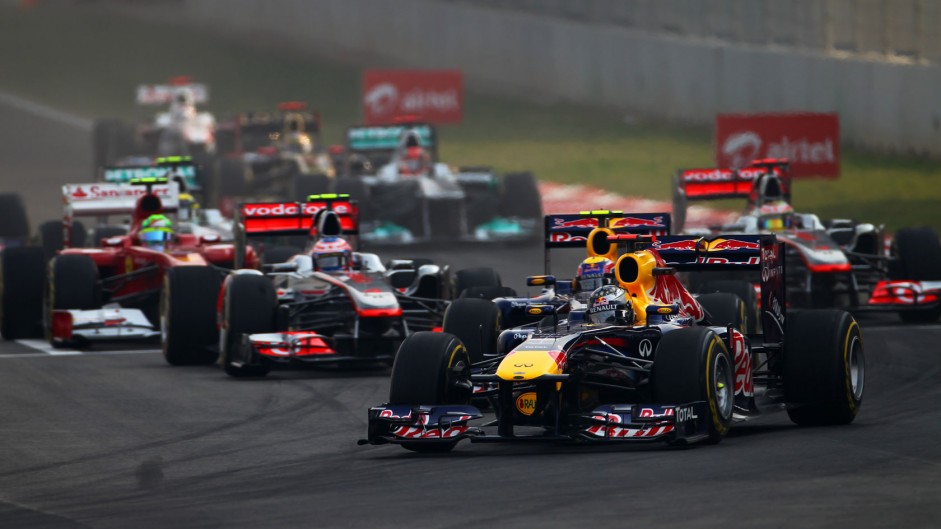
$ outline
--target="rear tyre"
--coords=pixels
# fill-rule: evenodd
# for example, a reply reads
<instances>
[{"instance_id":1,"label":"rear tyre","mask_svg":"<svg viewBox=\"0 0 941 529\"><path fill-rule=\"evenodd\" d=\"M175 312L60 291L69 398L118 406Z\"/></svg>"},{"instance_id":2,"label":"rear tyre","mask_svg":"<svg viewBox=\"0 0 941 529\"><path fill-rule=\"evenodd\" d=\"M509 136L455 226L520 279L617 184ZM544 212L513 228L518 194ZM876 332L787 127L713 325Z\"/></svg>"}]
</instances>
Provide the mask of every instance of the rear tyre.
<instances>
[{"instance_id":1,"label":"rear tyre","mask_svg":"<svg viewBox=\"0 0 941 529\"><path fill-rule=\"evenodd\" d=\"M25 206L21 196L16 193L0 193L0 239L19 239L24 245L30 234L29 224Z\"/></svg>"},{"instance_id":2,"label":"rear tyre","mask_svg":"<svg viewBox=\"0 0 941 529\"><path fill-rule=\"evenodd\" d=\"M491 300L471 298L462 298L453 301L445 312L443 324L443 332L456 336L465 347L472 363L480 362L487 356L491 356L496 353L497 345L497 339L501 331L501 315L495 304Z\"/></svg>"},{"instance_id":3,"label":"rear tyre","mask_svg":"<svg viewBox=\"0 0 941 529\"><path fill-rule=\"evenodd\" d=\"M731 426L734 398L734 365L733 360L725 345L715 332L705 327L690 327L664 333L657 347L651 377L653 401L667 404L682 404L697 401L706 401L708 408L708 443L715 444L720 442Z\"/></svg>"},{"instance_id":4,"label":"rear tyre","mask_svg":"<svg viewBox=\"0 0 941 529\"><path fill-rule=\"evenodd\" d=\"M517 294L515 290L509 287L501 286L474 286L464 289L460 297L463 298L475 298L489 300L493 300L502 297L515 297Z\"/></svg>"},{"instance_id":5,"label":"rear tyre","mask_svg":"<svg viewBox=\"0 0 941 529\"><path fill-rule=\"evenodd\" d=\"M747 325L747 312L745 304L740 297L735 294L724 292L717 292L713 293L700 295L697 299L707 313L709 321L712 325L726 327L730 326L737 330L744 332Z\"/></svg>"},{"instance_id":6,"label":"rear tyre","mask_svg":"<svg viewBox=\"0 0 941 529\"><path fill-rule=\"evenodd\" d=\"M47 261L56 255L56 253L64 247L64 235L63 222L60 220L50 220L41 224L39 228L39 233L40 243ZM79 221L73 221L70 247L75 248L84 247L87 236L87 232L83 224Z\"/></svg>"},{"instance_id":7,"label":"rear tyre","mask_svg":"<svg viewBox=\"0 0 941 529\"><path fill-rule=\"evenodd\" d=\"M470 378L470 359L466 349L458 338L446 333L420 332L411 335L401 344L392 369L389 403L394 404L468 404L472 389ZM450 451L456 446L457 441L451 442L405 442L401 445L408 450L426 453L437 453Z\"/></svg>"},{"instance_id":8,"label":"rear tyre","mask_svg":"<svg viewBox=\"0 0 941 529\"><path fill-rule=\"evenodd\" d=\"M287 199L298 201L306 201L309 195L322 194L331 192L331 178L324 174L314 173L298 173L293 176L293 195Z\"/></svg>"},{"instance_id":9,"label":"rear tyre","mask_svg":"<svg viewBox=\"0 0 941 529\"><path fill-rule=\"evenodd\" d=\"M162 349L165 360L172 365L209 365L215 363L219 355L215 348L218 344L219 332L216 319L217 302L221 281L221 275L214 268L197 266L171 267L165 275L160 302L160 322L162 338Z\"/></svg>"},{"instance_id":10,"label":"rear tyre","mask_svg":"<svg viewBox=\"0 0 941 529\"><path fill-rule=\"evenodd\" d=\"M941 243L936 232L932 229L927 227L919 228L906 228L899 230L894 239L894 244L898 259L895 268L900 275L899 279L907 279L921 281L936 281L941 280ZM932 308L919 310L903 311L899 313L902 320L910 322L932 322L937 320L941 314L941 308Z\"/></svg>"},{"instance_id":11,"label":"rear tyre","mask_svg":"<svg viewBox=\"0 0 941 529\"><path fill-rule=\"evenodd\" d=\"M465 268L454 273L454 294L459 298L465 289L472 287L498 287L503 286L499 275L494 269L487 267Z\"/></svg>"},{"instance_id":12,"label":"rear tyre","mask_svg":"<svg viewBox=\"0 0 941 529\"><path fill-rule=\"evenodd\" d=\"M707 281L700 285L699 292L703 294L707 294L719 292L731 293L736 295L744 302L745 308L745 322L741 330L747 334L757 334L760 320L758 309L758 297L752 284L748 281L734 280L714 280Z\"/></svg>"},{"instance_id":13,"label":"rear tyre","mask_svg":"<svg viewBox=\"0 0 941 529\"><path fill-rule=\"evenodd\" d=\"M515 217L529 219L542 219L542 212L541 197L536 179L532 173L528 172L506 174L503 179L503 194L501 202L501 213L507 217Z\"/></svg>"},{"instance_id":14,"label":"rear tyre","mask_svg":"<svg viewBox=\"0 0 941 529\"><path fill-rule=\"evenodd\" d=\"M11 340L43 337L42 321L43 319L42 300L45 278L45 260L42 249L37 247L14 247L0 251L0 332L5 340Z\"/></svg>"},{"instance_id":15,"label":"rear tyre","mask_svg":"<svg viewBox=\"0 0 941 529\"><path fill-rule=\"evenodd\" d=\"M795 311L788 315L785 341L784 370L785 395L789 407L787 411L791 420L798 425L832 425L849 424L855 419L862 401L865 373L865 360L859 326L850 314L844 311L828 309Z\"/></svg>"},{"instance_id":16,"label":"rear tyre","mask_svg":"<svg viewBox=\"0 0 941 529\"><path fill-rule=\"evenodd\" d=\"M223 368L228 375L235 377L258 377L266 375L270 370L269 362L252 351L250 346L242 342L249 334L273 332L275 328L277 300L273 284L269 278L254 274L232 275L226 286L223 304L224 316L223 339L221 352Z\"/></svg>"}]
</instances>

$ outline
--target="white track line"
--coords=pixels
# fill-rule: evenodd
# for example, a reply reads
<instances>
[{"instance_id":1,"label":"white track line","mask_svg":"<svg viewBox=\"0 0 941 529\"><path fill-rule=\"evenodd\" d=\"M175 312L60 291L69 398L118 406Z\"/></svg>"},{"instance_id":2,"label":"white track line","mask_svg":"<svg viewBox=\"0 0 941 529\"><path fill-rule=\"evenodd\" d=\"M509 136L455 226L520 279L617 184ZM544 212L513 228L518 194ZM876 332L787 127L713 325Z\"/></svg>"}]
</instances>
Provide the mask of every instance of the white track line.
<instances>
[{"instance_id":1,"label":"white track line","mask_svg":"<svg viewBox=\"0 0 941 529\"><path fill-rule=\"evenodd\" d=\"M0 103L56 122L90 132L93 127L93 121L73 114L69 113L4 92L0 92Z\"/></svg>"},{"instance_id":2,"label":"white track line","mask_svg":"<svg viewBox=\"0 0 941 529\"><path fill-rule=\"evenodd\" d=\"M140 354L152 354L162 352L158 349L140 349L108 351L82 351L71 349L59 349L52 346L47 341L35 339L25 339L21 340L16 340L16 343L38 351L40 353L0 354L0 358L46 357L57 356L92 356L115 355Z\"/></svg>"}]
</instances>

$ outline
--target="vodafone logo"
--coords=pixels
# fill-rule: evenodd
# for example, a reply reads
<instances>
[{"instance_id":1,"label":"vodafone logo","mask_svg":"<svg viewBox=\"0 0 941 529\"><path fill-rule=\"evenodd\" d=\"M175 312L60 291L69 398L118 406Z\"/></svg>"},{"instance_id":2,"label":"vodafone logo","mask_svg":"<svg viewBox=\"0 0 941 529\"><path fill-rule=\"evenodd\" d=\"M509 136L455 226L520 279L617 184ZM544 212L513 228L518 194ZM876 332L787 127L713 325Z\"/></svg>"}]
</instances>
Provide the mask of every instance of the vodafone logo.
<instances>
[{"instance_id":1,"label":"vodafone logo","mask_svg":"<svg viewBox=\"0 0 941 529\"><path fill-rule=\"evenodd\" d=\"M382 83L369 90L364 96L363 102L367 107L369 112L378 115L394 113L398 102L398 90L392 83Z\"/></svg>"},{"instance_id":2,"label":"vodafone logo","mask_svg":"<svg viewBox=\"0 0 941 529\"><path fill-rule=\"evenodd\" d=\"M761 137L756 133L752 131L746 131L733 134L727 138L722 147L722 153L727 161L728 159L732 167L737 168L745 166L753 160L759 158L759 153L762 143Z\"/></svg>"},{"instance_id":3,"label":"vodafone logo","mask_svg":"<svg viewBox=\"0 0 941 529\"><path fill-rule=\"evenodd\" d=\"M325 208L320 204L310 203L301 205L293 203L263 204L246 205L242 209L243 215L247 217L276 217L311 216ZM333 204L333 210L341 215L350 213L350 208L349 204L339 203Z\"/></svg>"}]
</instances>

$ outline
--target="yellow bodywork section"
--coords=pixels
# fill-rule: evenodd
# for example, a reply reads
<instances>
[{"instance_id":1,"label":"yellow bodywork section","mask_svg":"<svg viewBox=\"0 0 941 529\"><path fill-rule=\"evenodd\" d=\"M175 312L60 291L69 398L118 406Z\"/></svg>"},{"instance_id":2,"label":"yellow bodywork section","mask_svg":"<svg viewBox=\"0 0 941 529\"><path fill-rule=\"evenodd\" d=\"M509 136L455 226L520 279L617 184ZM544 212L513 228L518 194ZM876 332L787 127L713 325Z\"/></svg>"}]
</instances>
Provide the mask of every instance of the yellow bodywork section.
<instances>
[{"instance_id":1,"label":"yellow bodywork section","mask_svg":"<svg viewBox=\"0 0 941 529\"><path fill-rule=\"evenodd\" d=\"M615 266L615 275L619 285L627 291L631 297L636 325L646 325L646 311L649 304L659 304L650 298L648 294L653 288L656 280L653 274L653 270L657 265L656 258L649 252L644 250L622 255L618 260ZM625 260L633 260L636 265L637 272L636 277L622 277L621 270ZM630 266L624 266L625 269L634 268Z\"/></svg>"},{"instance_id":2,"label":"yellow bodywork section","mask_svg":"<svg viewBox=\"0 0 941 529\"><path fill-rule=\"evenodd\" d=\"M500 379L509 381L532 380L544 375L562 374L561 368L552 355L547 351L516 351L503 358L496 372Z\"/></svg>"}]
</instances>

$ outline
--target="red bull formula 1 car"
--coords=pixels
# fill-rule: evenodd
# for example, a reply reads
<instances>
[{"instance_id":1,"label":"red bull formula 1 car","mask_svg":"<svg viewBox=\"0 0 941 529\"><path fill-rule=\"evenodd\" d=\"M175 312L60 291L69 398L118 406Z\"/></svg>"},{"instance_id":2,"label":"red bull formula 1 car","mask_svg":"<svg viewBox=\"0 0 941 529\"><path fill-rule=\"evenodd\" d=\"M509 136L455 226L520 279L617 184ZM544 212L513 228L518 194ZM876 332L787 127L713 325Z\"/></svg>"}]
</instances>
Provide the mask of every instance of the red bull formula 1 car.
<instances>
[{"instance_id":1,"label":"red bull formula 1 car","mask_svg":"<svg viewBox=\"0 0 941 529\"><path fill-rule=\"evenodd\" d=\"M485 360L472 363L462 338L448 333L417 333L403 342L393 368L389 402L368 410L368 435L360 444L397 444L416 452L448 452L463 438L476 442L533 441L566 442L615 442L664 441L673 444L720 441L733 424L784 408L796 424L845 424L854 420L863 398L864 358L859 326L847 312L831 309L788 312L784 296L785 263L782 246L773 235L743 235L737 238L759 248L724 248L698 236L656 236L658 245L681 247L691 240L693 249L656 250L651 236L598 234L592 238L599 247L606 238L605 254L618 253L617 244L627 243L629 250L618 258L615 269L617 284L596 289L587 308L561 313L550 305L543 306L543 321L506 330L510 340L498 340ZM673 277L676 270L756 269L761 277L763 334L746 335L725 319L729 313L744 310L743 302L733 294L721 295L701 304ZM619 301L607 296L607 289L624 289ZM478 319L486 326L490 316L482 311ZM489 406L472 406L472 402L487 399ZM481 385L485 392L471 393Z\"/></svg>"},{"instance_id":2,"label":"red bull formula 1 car","mask_svg":"<svg viewBox=\"0 0 941 529\"><path fill-rule=\"evenodd\" d=\"M743 169L691 169L678 171L674 179L674 231L683 231L686 206L689 201L736 198L747 198L746 212L733 224L693 231L689 233L775 233L784 244L789 273L787 280L788 300L796 307L843 307L855 312L872 311L896 311L905 321L936 321L941 314L941 243L931 228L903 228L896 233L891 245L886 244L883 229L872 224L838 219L823 223L817 215L796 213L789 204L791 183L786 159L757 160ZM742 280L741 275L732 274L712 285L703 285L695 274L690 278L696 289L728 288L731 281ZM735 245L738 238L734 236L722 244ZM751 273L751 283L757 284L758 277ZM744 297L747 287L735 290Z\"/></svg>"}]
</instances>

